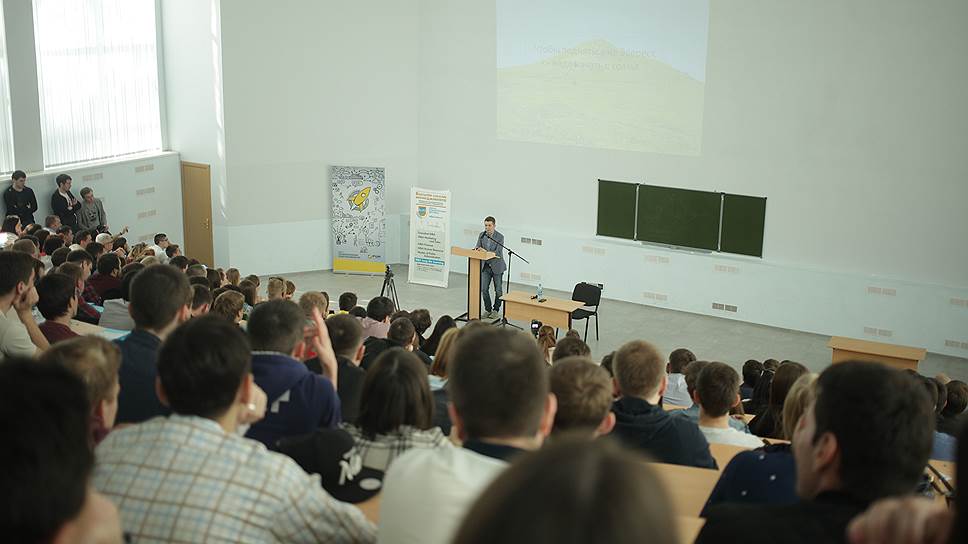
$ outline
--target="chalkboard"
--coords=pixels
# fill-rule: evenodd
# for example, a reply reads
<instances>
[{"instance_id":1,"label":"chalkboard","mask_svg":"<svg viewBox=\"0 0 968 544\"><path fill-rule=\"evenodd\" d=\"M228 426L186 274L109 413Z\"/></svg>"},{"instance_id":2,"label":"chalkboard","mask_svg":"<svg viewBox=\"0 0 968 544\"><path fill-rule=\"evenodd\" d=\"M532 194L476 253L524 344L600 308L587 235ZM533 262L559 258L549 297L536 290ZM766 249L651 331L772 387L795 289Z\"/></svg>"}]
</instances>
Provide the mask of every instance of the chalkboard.
<instances>
[{"instance_id":1,"label":"chalkboard","mask_svg":"<svg viewBox=\"0 0 968 544\"><path fill-rule=\"evenodd\" d=\"M716 251L718 248L721 193L644 185L639 185L638 200L636 240Z\"/></svg>"},{"instance_id":2,"label":"chalkboard","mask_svg":"<svg viewBox=\"0 0 968 544\"><path fill-rule=\"evenodd\" d=\"M633 240L635 232L636 196L637 185L633 183L626 183L603 180L599 180L598 199L597 234L603 236L618 237Z\"/></svg>"},{"instance_id":3,"label":"chalkboard","mask_svg":"<svg viewBox=\"0 0 968 544\"><path fill-rule=\"evenodd\" d=\"M766 198L729 194L724 194L723 207L721 244L720 251L762 257L765 219Z\"/></svg>"}]
</instances>

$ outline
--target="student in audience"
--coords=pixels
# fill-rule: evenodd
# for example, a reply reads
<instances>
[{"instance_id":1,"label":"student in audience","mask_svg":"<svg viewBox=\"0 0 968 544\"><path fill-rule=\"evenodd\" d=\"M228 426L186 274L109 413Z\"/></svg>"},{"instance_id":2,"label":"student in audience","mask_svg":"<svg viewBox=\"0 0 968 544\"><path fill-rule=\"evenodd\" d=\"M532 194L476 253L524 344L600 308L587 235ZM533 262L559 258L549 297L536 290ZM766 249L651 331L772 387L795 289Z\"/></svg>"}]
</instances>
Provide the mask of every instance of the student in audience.
<instances>
[{"instance_id":1,"label":"student in audience","mask_svg":"<svg viewBox=\"0 0 968 544\"><path fill-rule=\"evenodd\" d=\"M213 290L210 289L210 284L207 277L191 276L186 276L189 280L189 284L193 286L197 285L206 287L211 290L213 294L213 298L217 298L217 295L225 291L226 289L221 288ZM241 290L237 291L241 294Z\"/></svg>"},{"instance_id":2,"label":"student in audience","mask_svg":"<svg viewBox=\"0 0 968 544\"><path fill-rule=\"evenodd\" d=\"M596 542L619 544L676 544L680 542L671 500L654 470L637 455L608 441L588 441L573 437L550 444L535 453L525 454L490 485L475 502L461 524L454 540L454 544L531 543L581 544Z\"/></svg>"},{"instance_id":3,"label":"student in audience","mask_svg":"<svg viewBox=\"0 0 968 544\"><path fill-rule=\"evenodd\" d=\"M265 419L254 424L245 435L273 449L280 438L306 434L320 427L334 427L340 423L340 402L336 392L338 365L331 346L326 326L319 313L314 311L313 324L313 335L309 338L304 337L305 316L297 304L283 300L272 300L254 307L247 329L253 350L252 370L256 384L266 393L271 409ZM326 377L311 372L301 360L308 343L319 355ZM216 309L220 299L231 293L225 292L216 303Z\"/></svg>"},{"instance_id":4,"label":"student in audience","mask_svg":"<svg viewBox=\"0 0 968 544\"><path fill-rule=\"evenodd\" d=\"M4 469L0 475L0 487L4 495L4 506L0 510L0 525L3 529L3 540L9 542L44 542L59 543L90 542L120 544L123 540L118 512L111 502L90 485L94 460L88 441L88 399L80 379L62 367L12 357L0 365L0 433L12 441L0 449L0 461Z\"/></svg>"},{"instance_id":5,"label":"student in audience","mask_svg":"<svg viewBox=\"0 0 968 544\"><path fill-rule=\"evenodd\" d=\"M84 248L91 256L96 264L101 255L106 253L104 245L93 241L88 244Z\"/></svg>"},{"instance_id":6,"label":"student in audience","mask_svg":"<svg viewBox=\"0 0 968 544\"><path fill-rule=\"evenodd\" d=\"M97 294L101 298L102 302L109 299L121 298L120 287L120 274L122 265L120 257L113 253L108 253L101 256L97 261L97 271L88 279L88 284Z\"/></svg>"},{"instance_id":7,"label":"student in audience","mask_svg":"<svg viewBox=\"0 0 968 544\"><path fill-rule=\"evenodd\" d=\"M557 400L557 410L555 416L553 432L557 433L575 431L595 437L608 434L615 425L615 415L611 411L613 386L611 378L606 371L586 358L573 356L558 361L550 371L550 387Z\"/></svg>"},{"instance_id":8,"label":"student in audience","mask_svg":"<svg viewBox=\"0 0 968 544\"><path fill-rule=\"evenodd\" d=\"M177 268L181 271L187 274L187 270L189 261L188 258L182 255L178 255L169 259L168 264L173 266Z\"/></svg>"},{"instance_id":9,"label":"student in audience","mask_svg":"<svg viewBox=\"0 0 968 544\"><path fill-rule=\"evenodd\" d=\"M344 292L339 296L338 303L340 313L347 313L357 305L358 299L357 295L352 292Z\"/></svg>"},{"instance_id":10,"label":"student in audience","mask_svg":"<svg viewBox=\"0 0 968 544\"><path fill-rule=\"evenodd\" d=\"M120 349L114 343L96 336L83 336L58 343L45 352L41 358L42 363L61 365L79 377L87 389L90 411L90 430L89 437L92 448L103 440L113 427L118 409L118 396L120 389L118 374L121 361Z\"/></svg>"},{"instance_id":11,"label":"student in audience","mask_svg":"<svg viewBox=\"0 0 968 544\"><path fill-rule=\"evenodd\" d=\"M470 330L458 340L452 362L448 369L451 403L448 407L456 436L462 441L464 447L412 450L397 458L386 473L382 497L379 538L381 542L418 543L432 544L450 542L463 516L478 495L507 465L508 460L526 450L537 449L552 428L556 405L555 397L550 393L548 372L539 349L530 334L482 326Z\"/></svg>"},{"instance_id":12,"label":"student in audience","mask_svg":"<svg viewBox=\"0 0 968 544\"><path fill-rule=\"evenodd\" d=\"M139 262L147 267L148 266L152 266L162 264L161 260L151 254L150 256L146 256L142 258Z\"/></svg>"},{"instance_id":13,"label":"student in audience","mask_svg":"<svg viewBox=\"0 0 968 544\"><path fill-rule=\"evenodd\" d=\"M697 399L696 388L699 376L701 372L709 363L708 361L693 361L686 366L684 378L686 383L687 392L691 399L689 408L682 410L676 410L669 412L673 417L684 418L698 425L700 416L700 406ZM744 421L730 416L728 423L730 427L744 433L750 433Z\"/></svg>"},{"instance_id":14,"label":"student in audience","mask_svg":"<svg viewBox=\"0 0 968 544\"><path fill-rule=\"evenodd\" d=\"M56 234L59 228L63 226L58 215L52 214L45 217L44 226L45 230L46 230L52 234Z\"/></svg>"},{"instance_id":15,"label":"student in audience","mask_svg":"<svg viewBox=\"0 0 968 544\"><path fill-rule=\"evenodd\" d=\"M652 345L643 341L632 341L623 345L615 354L613 360L614 382L621 396L613 405L612 410L616 416L616 424L612 432L626 444L645 452L659 462L716 469L716 463L709 451L708 443L696 425L684 418L671 416L659 404L667 386L664 360Z\"/></svg>"},{"instance_id":16,"label":"student in audience","mask_svg":"<svg viewBox=\"0 0 968 544\"><path fill-rule=\"evenodd\" d=\"M957 436L964 422L964 413L967 406L968 408L968 384L962 381L954 380L946 384L947 394L947 402L941 414L941 418L937 426L937 431L953 436Z\"/></svg>"},{"instance_id":17,"label":"student in audience","mask_svg":"<svg viewBox=\"0 0 968 544\"><path fill-rule=\"evenodd\" d=\"M769 401L768 405L759 411L749 424L750 432L761 437L779 439L783 438L781 417L784 401L790 388L799 377L809 372L804 365L789 360L779 366L771 381Z\"/></svg>"},{"instance_id":18,"label":"student in audience","mask_svg":"<svg viewBox=\"0 0 968 544\"><path fill-rule=\"evenodd\" d=\"M367 315L362 322L364 338L372 337L381 338L386 338L390 326L391 316L395 310L393 302L389 298L380 296L381 297L375 297L369 301L366 310Z\"/></svg>"},{"instance_id":19,"label":"student in audience","mask_svg":"<svg viewBox=\"0 0 968 544\"><path fill-rule=\"evenodd\" d=\"M80 210L81 204L70 191L72 183L72 178L66 174L59 174L55 180L57 188L53 193L51 197L51 210L59 217L62 224L76 230L78 227L76 213Z\"/></svg>"},{"instance_id":20,"label":"student in audience","mask_svg":"<svg viewBox=\"0 0 968 544\"><path fill-rule=\"evenodd\" d=\"M33 357L49 347L49 343L34 319L32 309L39 299L35 284L34 259L28 255L20 252L2 251L0 255L0 362L7 357Z\"/></svg>"},{"instance_id":21,"label":"student in audience","mask_svg":"<svg viewBox=\"0 0 968 544\"><path fill-rule=\"evenodd\" d=\"M913 492L919 480L930 453L933 424L931 404L916 379L881 364L865 362L844 362L829 367L819 376L816 398L800 419L794 434L792 447L796 462L798 503L784 506L723 504L709 509L697 543L742 542L751 543L776 542L781 534L783 542L843 542L847 523L876 499Z\"/></svg>"},{"instance_id":22,"label":"student in audience","mask_svg":"<svg viewBox=\"0 0 968 544\"><path fill-rule=\"evenodd\" d=\"M366 309L359 306L356 306L348 311L349 314L354 316L362 321L367 317L367 313Z\"/></svg>"},{"instance_id":23,"label":"student in audience","mask_svg":"<svg viewBox=\"0 0 968 544\"><path fill-rule=\"evenodd\" d=\"M173 267L165 266L152 266L139 271L131 282L129 310L136 327L131 333L115 341L121 349L122 359L119 375L121 388L117 419L118 423L138 423L160 415L167 415L169 411L156 394L155 385L157 374L156 363L161 344L177 326L190 318L191 314L190 306L192 294L186 277Z\"/></svg>"},{"instance_id":24,"label":"student in audience","mask_svg":"<svg viewBox=\"0 0 968 544\"><path fill-rule=\"evenodd\" d=\"M58 236L48 236L44 243L43 248L43 253L48 256L52 256L55 251L64 247L64 242L62 238ZM65 259L66 261L66 254Z\"/></svg>"},{"instance_id":25,"label":"student in audience","mask_svg":"<svg viewBox=\"0 0 968 544\"><path fill-rule=\"evenodd\" d=\"M249 281L254 284L257 288L261 285L261 282L258 276L254 274L249 274L251 275L247 275L244 279Z\"/></svg>"},{"instance_id":26,"label":"student in audience","mask_svg":"<svg viewBox=\"0 0 968 544\"><path fill-rule=\"evenodd\" d=\"M242 281L238 284L244 297L245 305L245 312L247 316L251 312L255 305L262 301L258 293L258 285L247 279Z\"/></svg>"},{"instance_id":27,"label":"student in audience","mask_svg":"<svg viewBox=\"0 0 968 544\"><path fill-rule=\"evenodd\" d=\"M365 352L360 366L366 371L379 355L386 350L395 347L399 347L408 351L413 351L413 343L416 332L412 322L408 317L398 317L391 323L385 338L375 337L370 337L365 339L364 344Z\"/></svg>"},{"instance_id":28,"label":"student in audience","mask_svg":"<svg viewBox=\"0 0 968 544\"><path fill-rule=\"evenodd\" d=\"M291 456L308 472L321 474L323 487L339 500L359 502L377 494L385 472L392 462L403 453L414 448L431 449L453 446L440 429L432 424L434 403L428 385L425 365L411 353L395 347L382 353L367 373L363 386L360 412L355 424L344 424L338 429L323 429L305 437L280 441L280 451ZM353 440L348 443L338 436L347 432Z\"/></svg>"},{"instance_id":29,"label":"student in audience","mask_svg":"<svg viewBox=\"0 0 968 544\"><path fill-rule=\"evenodd\" d=\"M699 428L708 442L755 448L764 445L759 438L730 427L730 410L740 404L739 391L739 376L730 366L719 362L711 362L702 369L697 379L695 391L700 409Z\"/></svg>"},{"instance_id":30,"label":"student in audience","mask_svg":"<svg viewBox=\"0 0 968 544\"><path fill-rule=\"evenodd\" d=\"M294 296L296 290L296 286L293 282L289 280L285 280L285 289L284 298L287 300L292 300ZM325 318L328 314L328 295L326 295L327 303L327 311L323 314Z\"/></svg>"},{"instance_id":31,"label":"student in audience","mask_svg":"<svg viewBox=\"0 0 968 544\"><path fill-rule=\"evenodd\" d=\"M172 258L180 256L184 256L181 250L179 245L175 244L170 244L165 250L165 254L169 261L169 264Z\"/></svg>"},{"instance_id":32,"label":"student in audience","mask_svg":"<svg viewBox=\"0 0 968 544\"><path fill-rule=\"evenodd\" d=\"M328 315L328 300L324 297L322 293L314 291L307 291L300 296L298 303L300 307L308 318L312 313L313 308L317 309L321 315L326 316Z\"/></svg>"},{"instance_id":33,"label":"student in audience","mask_svg":"<svg viewBox=\"0 0 968 544\"><path fill-rule=\"evenodd\" d=\"M722 503L772 504L776 505L793 504L799 501L796 492L796 467L790 443L781 443L763 446L751 451L740 452L732 458L723 471L706 504L702 516L706 514L709 508ZM785 439L791 440L798 421L816 396L816 374L809 373L800 377L790 389L784 407L783 415Z\"/></svg>"},{"instance_id":34,"label":"student in audience","mask_svg":"<svg viewBox=\"0 0 968 544\"><path fill-rule=\"evenodd\" d=\"M683 348L679 348L670 353L666 370L668 377L668 387L662 399L663 404L678 406L685 408L692 405L692 398L685 381L684 369L691 363L696 360L695 356L690 350Z\"/></svg>"},{"instance_id":35,"label":"student in audience","mask_svg":"<svg viewBox=\"0 0 968 544\"><path fill-rule=\"evenodd\" d=\"M80 264L76 262L66 262L51 271L64 274L72 278L76 284L76 290L78 302L77 311L74 318L80 321L91 324L98 325L101 317L101 313L89 303L82 298L81 294L84 289L84 270Z\"/></svg>"},{"instance_id":36,"label":"student in audience","mask_svg":"<svg viewBox=\"0 0 968 544\"><path fill-rule=\"evenodd\" d=\"M145 267L139 263L134 263L125 266L122 270L120 289L121 298L115 299L109 299L104 302L104 310L101 315L99 325L105 328L124 331L129 331L135 328L135 324L129 311L130 291L132 282L136 274Z\"/></svg>"},{"instance_id":37,"label":"student in audience","mask_svg":"<svg viewBox=\"0 0 968 544\"><path fill-rule=\"evenodd\" d=\"M763 364L764 366L764 371L776 372L780 365L780 361L773 359L766 359Z\"/></svg>"},{"instance_id":38,"label":"student in audience","mask_svg":"<svg viewBox=\"0 0 968 544\"><path fill-rule=\"evenodd\" d=\"M77 306L76 289L76 283L72 277L58 273L52 273L47 275L38 282L36 287L38 295L37 307L45 321L38 326L50 344L52 344L78 336L70 327L71 318L75 315Z\"/></svg>"},{"instance_id":39,"label":"student in audience","mask_svg":"<svg viewBox=\"0 0 968 544\"><path fill-rule=\"evenodd\" d=\"M11 185L4 191L3 196L6 211L6 215L16 215L24 226L34 223L34 219L33 215L38 209L37 201L34 193L31 188L26 186L26 173L21 170L17 170L13 172L11 179Z\"/></svg>"},{"instance_id":40,"label":"student in audience","mask_svg":"<svg viewBox=\"0 0 968 544\"><path fill-rule=\"evenodd\" d=\"M458 327L456 323L452 317L448 315L442 315L437 321L430 335L422 345L421 350L429 356L435 356L443 335L447 330ZM342 311L342 302L341 309Z\"/></svg>"},{"instance_id":41,"label":"student in audience","mask_svg":"<svg viewBox=\"0 0 968 544\"><path fill-rule=\"evenodd\" d=\"M331 541L336 542L374 542L374 529L356 507L335 501L320 488L318 477L308 475L291 460L238 435L239 427L257 420L265 413L265 398L257 391L250 373L251 355L245 335L236 327L217 318L207 316L191 320L174 331L164 345L158 359L159 393L175 414L169 417L155 419L131 428L115 430L98 447L94 484L118 505L124 524L135 541L194 541L203 540L277 542ZM169 267L161 266L146 270L144 274Z\"/></svg>"},{"instance_id":42,"label":"student in audience","mask_svg":"<svg viewBox=\"0 0 968 544\"><path fill-rule=\"evenodd\" d=\"M104 230L108 230L106 215L101 199L95 198L93 190L89 187L83 187L80 192L82 200L76 214L78 226L84 229L89 229L98 232Z\"/></svg>"},{"instance_id":43,"label":"student in audience","mask_svg":"<svg viewBox=\"0 0 968 544\"><path fill-rule=\"evenodd\" d=\"M207 272L205 266L198 263L190 264L186 269L186 275L190 278L195 277L199 277L207 279Z\"/></svg>"},{"instance_id":44,"label":"student in audience","mask_svg":"<svg viewBox=\"0 0 968 544\"><path fill-rule=\"evenodd\" d=\"M552 363L552 356L557 342L555 329L548 325L542 325L538 330L536 338L539 347L544 355L546 363L550 366Z\"/></svg>"},{"instance_id":45,"label":"student in audience","mask_svg":"<svg viewBox=\"0 0 968 544\"><path fill-rule=\"evenodd\" d=\"M226 270L226 280L229 284L233 285L238 286L240 281L240 273L238 269L233 267Z\"/></svg>"},{"instance_id":46,"label":"student in audience","mask_svg":"<svg viewBox=\"0 0 968 544\"><path fill-rule=\"evenodd\" d=\"M418 343L417 348L422 348L427 339L423 336L426 332L433 324L429 310L425 309L416 309L411 313L410 318L414 325L417 335Z\"/></svg>"},{"instance_id":47,"label":"student in audience","mask_svg":"<svg viewBox=\"0 0 968 544\"><path fill-rule=\"evenodd\" d=\"M191 313L192 317L199 317L208 313L213 301L212 294L208 287L199 285L193 285L192 288L193 298L192 296Z\"/></svg>"},{"instance_id":48,"label":"student in audience","mask_svg":"<svg viewBox=\"0 0 968 544\"><path fill-rule=\"evenodd\" d=\"M932 448L930 454L931 459L942 461L954 461L956 456L956 441L953 436L939 432L935 429L933 433ZM939 399L939 381L928 377L922 376L915 371L909 370L910 377L921 383L925 389L931 401L932 410L936 410L941 403ZM937 414L933 417L937 422Z\"/></svg>"},{"instance_id":49,"label":"student in audience","mask_svg":"<svg viewBox=\"0 0 968 544\"><path fill-rule=\"evenodd\" d=\"M86 250L88 245L93 242L93 236L91 231L82 229L77 232L74 237L73 243L78 246L82 249Z\"/></svg>"},{"instance_id":50,"label":"student in audience","mask_svg":"<svg viewBox=\"0 0 968 544\"><path fill-rule=\"evenodd\" d=\"M615 352L613 351L603 357L601 361L600 366L607 371L610 376L614 378L612 364Z\"/></svg>"},{"instance_id":51,"label":"student in audience","mask_svg":"<svg viewBox=\"0 0 968 544\"><path fill-rule=\"evenodd\" d=\"M440 427L445 435L450 435L452 425L447 408L449 401L446 385L448 380L447 370L454 352L453 347L457 340L465 330L455 327L445 332L440 342L433 361L428 378L435 405L434 416L434 424Z\"/></svg>"},{"instance_id":52,"label":"student in audience","mask_svg":"<svg viewBox=\"0 0 968 544\"><path fill-rule=\"evenodd\" d=\"M326 320L327 328L331 344L337 360L337 371L338 381L337 392L340 400L342 421L350 423L355 422L359 413L363 382L366 372L360 366L364 353L362 328L358 320L349 315L335 315ZM317 374L324 375L321 359L317 356L306 362L307 367ZM312 308L308 314L312 316Z\"/></svg>"},{"instance_id":53,"label":"student in audience","mask_svg":"<svg viewBox=\"0 0 968 544\"><path fill-rule=\"evenodd\" d=\"M243 319L244 305L244 296L234 291L225 291L218 295L212 304L211 311L212 314L223 318L234 324L239 325Z\"/></svg>"},{"instance_id":54,"label":"student in audience","mask_svg":"<svg viewBox=\"0 0 968 544\"><path fill-rule=\"evenodd\" d=\"M758 381L764 370L762 363L758 361L750 359L745 362L742 368L743 382L740 387L740 391L741 399L746 400L752 398L754 390Z\"/></svg>"},{"instance_id":55,"label":"student in audience","mask_svg":"<svg viewBox=\"0 0 968 544\"><path fill-rule=\"evenodd\" d=\"M213 290L219 288L221 285L221 276L216 269L208 268L206 271L206 278L209 283L209 288Z\"/></svg>"},{"instance_id":56,"label":"student in audience","mask_svg":"<svg viewBox=\"0 0 968 544\"><path fill-rule=\"evenodd\" d=\"M57 229L57 234L63 239L66 246L73 244L74 242L73 228L68 225L63 225Z\"/></svg>"},{"instance_id":57,"label":"student in audience","mask_svg":"<svg viewBox=\"0 0 968 544\"><path fill-rule=\"evenodd\" d=\"M572 337L565 337L557 342L552 353L552 364L556 363L557 361L566 357L574 356L587 357L591 357L591 351L589 347L583 340Z\"/></svg>"},{"instance_id":58,"label":"student in audience","mask_svg":"<svg viewBox=\"0 0 968 544\"><path fill-rule=\"evenodd\" d=\"M88 281L92 274L94 261L90 254L84 250L73 250L67 255L67 263L75 263L81 267L82 273L81 279L83 283L82 292L82 298L90 304L97 305L101 305L103 301L95 290Z\"/></svg>"},{"instance_id":59,"label":"student in audience","mask_svg":"<svg viewBox=\"0 0 968 544\"><path fill-rule=\"evenodd\" d=\"M170 241L165 233L158 233L153 237L154 245L148 247L154 251L154 256L163 264L167 263L167 259L166 248L170 245Z\"/></svg>"},{"instance_id":60,"label":"student in audience","mask_svg":"<svg viewBox=\"0 0 968 544\"><path fill-rule=\"evenodd\" d=\"M36 259L40 259L39 251L35 242L30 239L22 236L20 239L13 243L10 249L13 251L21 252L27 254Z\"/></svg>"}]
</instances>

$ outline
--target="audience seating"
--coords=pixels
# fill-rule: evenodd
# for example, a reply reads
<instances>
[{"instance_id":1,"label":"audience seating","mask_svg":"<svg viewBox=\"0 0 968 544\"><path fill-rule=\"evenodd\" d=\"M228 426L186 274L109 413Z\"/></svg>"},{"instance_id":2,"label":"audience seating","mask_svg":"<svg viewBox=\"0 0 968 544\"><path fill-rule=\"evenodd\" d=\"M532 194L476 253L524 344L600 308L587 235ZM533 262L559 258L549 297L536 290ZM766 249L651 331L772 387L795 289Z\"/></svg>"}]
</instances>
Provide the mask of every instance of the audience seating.
<instances>
[{"instance_id":1,"label":"audience seating","mask_svg":"<svg viewBox=\"0 0 968 544\"><path fill-rule=\"evenodd\" d=\"M651 463L673 500L675 510L681 515L688 516L699 516L712 490L719 478L720 474L717 470L658 463Z\"/></svg>"},{"instance_id":2,"label":"audience seating","mask_svg":"<svg viewBox=\"0 0 968 544\"><path fill-rule=\"evenodd\" d=\"M572 312L571 320L586 320L583 340L587 341L588 326L590 318L594 317L596 321L596 340L599 340L598 313L603 288L603 284L582 282L574 287L571 299L574 301L583 302L584 306Z\"/></svg>"}]
</instances>

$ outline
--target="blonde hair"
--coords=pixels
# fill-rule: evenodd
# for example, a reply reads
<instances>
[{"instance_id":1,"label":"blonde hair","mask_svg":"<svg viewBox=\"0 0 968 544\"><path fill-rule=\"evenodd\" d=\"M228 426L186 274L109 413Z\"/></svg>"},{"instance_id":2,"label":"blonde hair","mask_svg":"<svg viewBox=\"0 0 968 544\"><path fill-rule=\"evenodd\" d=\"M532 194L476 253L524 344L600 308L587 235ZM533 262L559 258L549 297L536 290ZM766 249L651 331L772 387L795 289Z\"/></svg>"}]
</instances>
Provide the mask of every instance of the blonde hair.
<instances>
[{"instance_id":1,"label":"blonde hair","mask_svg":"<svg viewBox=\"0 0 968 544\"><path fill-rule=\"evenodd\" d=\"M461 329L454 327L445 332L440 339L431 368L431 374L443 378L447 378L447 367L451 354L454 343L461 333Z\"/></svg>"},{"instance_id":2,"label":"blonde hair","mask_svg":"<svg viewBox=\"0 0 968 544\"><path fill-rule=\"evenodd\" d=\"M82 336L53 344L42 356L41 362L59 364L81 378L87 391L88 400L92 411L96 409L101 402L113 400L110 396L117 381L121 360L121 353L119 347L108 340L95 336Z\"/></svg>"},{"instance_id":3,"label":"blonde hair","mask_svg":"<svg viewBox=\"0 0 968 544\"><path fill-rule=\"evenodd\" d=\"M784 402L782 412L781 431L785 439L791 440L795 429L800 418L805 412L810 403L814 401L816 396L818 374L814 373L808 373L799 377L790 388Z\"/></svg>"},{"instance_id":4,"label":"blonde hair","mask_svg":"<svg viewBox=\"0 0 968 544\"><path fill-rule=\"evenodd\" d=\"M328 312L328 301L322 293L311 291L301 294L298 304L303 311L307 318L312 317L312 308L318 308L322 317L325 318Z\"/></svg>"},{"instance_id":5,"label":"blonde hair","mask_svg":"<svg viewBox=\"0 0 968 544\"><path fill-rule=\"evenodd\" d=\"M139 262L147 267L149 266L161 264L160 260L154 256L150 255L141 259Z\"/></svg>"},{"instance_id":6,"label":"blonde hair","mask_svg":"<svg viewBox=\"0 0 968 544\"><path fill-rule=\"evenodd\" d=\"M282 278L274 277L269 279L267 286L267 295L270 300L281 297L285 292L285 282Z\"/></svg>"},{"instance_id":7,"label":"blonde hair","mask_svg":"<svg viewBox=\"0 0 968 544\"><path fill-rule=\"evenodd\" d=\"M146 254L147 246L144 242L140 242L131 247L129 255L129 260L132 262L140 261Z\"/></svg>"},{"instance_id":8,"label":"blonde hair","mask_svg":"<svg viewBox=\"0 0 968 544\"><path fill-rule=\"evenodd\" d=\"M232 285L238 286L241 278L240 271L236 268L233 267L226 270L225 275L225 279Z\"/></svg>"}]
</instances>

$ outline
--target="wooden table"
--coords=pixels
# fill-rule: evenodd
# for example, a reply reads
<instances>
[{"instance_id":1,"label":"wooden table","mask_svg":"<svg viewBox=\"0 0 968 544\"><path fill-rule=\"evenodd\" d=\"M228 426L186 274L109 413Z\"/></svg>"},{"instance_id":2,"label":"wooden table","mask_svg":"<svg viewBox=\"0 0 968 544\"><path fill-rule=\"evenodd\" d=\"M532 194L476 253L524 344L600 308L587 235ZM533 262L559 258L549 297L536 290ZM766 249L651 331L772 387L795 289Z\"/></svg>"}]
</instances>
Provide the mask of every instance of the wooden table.
<instances>
[{"instance_id":1,"label":"wooden table","mask_svg":"<svg viewBox=\"0 0 968 544\"><path fill-rule=\"evenodd\" d=\"M843 337L832 337L828 343L828 347L832 348L832 364L854 360L876 362L900 369L909 369L917 371L919 362L925 358L926 354L925 349Z\"/></svg>"},{"instance_id":2,"label":"wooden table","mask_svg":"<svg viewBox=\"0 0 968 544\"><path fill-rule=\"evenodd\" d=\"M717 470L676 465L661 463L649 463L649 466L655 470L666 491L671 498L676 513L681 516L691 516L698 517L706 503L712 490L719 478L720 474Z\"/></svg>"},{"instance_id":3,"label":"wooden table","mask_svg":"<svg viewBox=\"0 0 968 544\"><path fill-rule=\"evenodd\" d=\"M722 471L728 464L738 453L751 450L749 448L740 446L717 443L710 443L709 446L710 452L717 463L719 471Z\"/></svg>"},{"instance_id":4,"label":"wooden table","mask_svg":"<svg viewBox=\"0 0 968 544\"><path fill-rule=\"evenodd\" d=\"M500 298L504 301L504 317L509 320L514 319L525 321L537 320L542 322L542 324L566 330L571 328L571 313L583 306L583 302L548 297L544 297L544 302L538 302L538 299L531 299L531 294L518 291L511 291Z\"/></svg>"}]
</instances>

